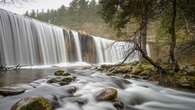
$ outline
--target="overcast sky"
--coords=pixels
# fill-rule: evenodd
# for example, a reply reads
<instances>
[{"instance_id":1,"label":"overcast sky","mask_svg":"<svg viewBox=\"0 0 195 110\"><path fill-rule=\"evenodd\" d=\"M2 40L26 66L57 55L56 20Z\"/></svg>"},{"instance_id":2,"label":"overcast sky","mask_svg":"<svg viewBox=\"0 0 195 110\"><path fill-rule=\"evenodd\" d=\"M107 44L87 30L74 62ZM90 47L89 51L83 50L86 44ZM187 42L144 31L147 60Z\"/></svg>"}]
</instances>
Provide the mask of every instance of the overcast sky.
<instances>
[{"instance_id":1,"label":"overcast sky","mask_svg":"<svg viewBox=\"0 0 195 110\"><path fill-rule=\"evenodd\" d=\"M33 9L38 10L36 9L40 10L55 9L56 9L63 5L64 4L65 6L69 6L69 5L72 0L14 0L16 1L15 3L11 3L10 0L7 0L7 3L6 4L2 3L0 3L0 8L1 8L14 12L14 13L23 14L28 10L32 10Z\"/></svg>"}]
</instances>

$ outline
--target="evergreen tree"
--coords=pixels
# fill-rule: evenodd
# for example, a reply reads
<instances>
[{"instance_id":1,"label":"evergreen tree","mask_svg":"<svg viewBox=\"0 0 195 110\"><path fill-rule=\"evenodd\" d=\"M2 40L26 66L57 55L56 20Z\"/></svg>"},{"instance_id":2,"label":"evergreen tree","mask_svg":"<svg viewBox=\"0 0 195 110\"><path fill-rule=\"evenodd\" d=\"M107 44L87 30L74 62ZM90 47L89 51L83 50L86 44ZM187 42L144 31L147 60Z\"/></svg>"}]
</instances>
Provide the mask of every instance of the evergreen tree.
<instances>
[{"instance_id":1,"label":"evergreen tree","mask_svg":"<svg viewBox=\"0 0 195 110\"><path fill-rule=\"evenodd\" d=\"M158 1L154 0L101 0L100 3L102 6L102 8L101 13L103 18L107 23L111 24L114 28L118 30L119 34L122 30L123 29L125 29L127 24L133 20L136 20L139 26L137 30L139 30L139 44L140 46L147 55L146 46L146 41L148 22L151 17L152 19L155 14L156 10L157 9L155 9L158 4Z\"/></svg>"}]
</instances>

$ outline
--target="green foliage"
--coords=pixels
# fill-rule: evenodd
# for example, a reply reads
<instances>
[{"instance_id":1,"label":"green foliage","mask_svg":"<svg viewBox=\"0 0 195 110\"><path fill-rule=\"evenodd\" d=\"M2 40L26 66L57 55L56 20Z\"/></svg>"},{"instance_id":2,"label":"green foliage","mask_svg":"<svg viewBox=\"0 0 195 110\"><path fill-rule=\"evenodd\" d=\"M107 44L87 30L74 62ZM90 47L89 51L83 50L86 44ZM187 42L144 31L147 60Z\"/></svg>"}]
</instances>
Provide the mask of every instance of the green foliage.
<instances>
[{"instance_id":1,"label":"green foliage","mask_svg":"<svg viewBox=\"0 0 195 110\"><path fill-rule=\"evenodd\" d=\"M113 27L121 34L121 32L128 32L125 30L124 29L128 27L129 24L133 24L132 21L138 24L140 24L142 18L140 17L145 16L146 16L152 19L157 11L158 10L155 10L157 4L158 4L156 0L101 0L100 3L102 7L101 14L103 19ZM138 28L140 28L139 26Z\"/></svg>"},{"instance_id":2,"label":"green foliage","mask_svg":"<svg viewBox=\"0 0 195 110\"><path fill-rule=\"evenodd\" d=\"M189 39L188 38L191 38L194 36L195 29L194 31L193 26L195 22L195 1L193 0L177 0L177 5L176 27L175 25L176 29L177 42L182 42ZM165 0L163 4L161 6L162 11L160 15L160 23L159 27L157 31L156 41L161 44L163 45L167 45L168 42L169 44L169 38L170 36L169 31L171 23L171 19L170 19L172 15L171 10L171 1L169 0ZM190 39L191 40L193 39Z\"/></svg>"}]
</instances>

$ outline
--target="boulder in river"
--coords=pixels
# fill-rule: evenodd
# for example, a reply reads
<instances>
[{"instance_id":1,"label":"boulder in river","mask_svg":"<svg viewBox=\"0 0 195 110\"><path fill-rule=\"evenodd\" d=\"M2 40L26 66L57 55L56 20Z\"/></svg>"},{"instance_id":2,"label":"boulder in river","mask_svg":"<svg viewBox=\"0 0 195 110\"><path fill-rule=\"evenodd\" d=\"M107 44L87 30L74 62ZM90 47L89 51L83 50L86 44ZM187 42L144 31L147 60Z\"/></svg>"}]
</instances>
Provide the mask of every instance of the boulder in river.
<instances>
[{"instance_id":1,"label":"boulder in river","mask_svg":"<svg viewBox=\"0 0 195 110\"><path fill-rule=\"evenodd\" d=\"M72 76L66 76L68 77L63 77L62 81L58 83L61 85L67 85L76 79L76 77Z\"/></svg>"},{"instance_id":2,"label":"boulder in river","mask_svg":"<svg viewBox=\"0 0 195 110\"><path fill-rule=\"evenodd\" d=\"M29 97L22 99L17 102L12 106L11 110L52 110L52 106L49 101L48 99L41 97Z\"/></svg>"},{"instance_id":3,"label":"boulder in river","mask_svg":"<svg viewBox=\"0 0 195 110\"><path fill-rule=\"evenodd\" d=\"M7 87L4 87L0 88L0 95L5 96L17 95L25 92L25 89L21 88L17 88Z\"/></svg>"},{"instance_id":4,"label":"boulder in river","mask_svg":"<svg viewBox=\"0 0 195 110\"><path fill-rule=\"evenodd\" d=\"M66 72L63 70L59 70L55 72L54 75L57 76L67 76L72 75L70 73Z\"/></svg>"},{"instance_id":5,"label":"boulder in river","mask_svg":"<svg viewBox=\"0 0 195 110\"><path fill-rule=\"evenodd\" d=\"M116 100L117 96L117 90L113 88L106 88L102 90L101 90L97 96L96 95L96 100L99 101L109 101L114 102L112 101Z\"/></svg>"},{"instance_id":6,"label":"boulder in river","mask_svg":"<svg viewBox=\"0 0 195 110\"><path fill-rule=\"evenodd\" d=\"M61 77L57 76L59 77L52 78L47 81L47 83L57 83L61 85L67 85L76 79L76 77L72 76L65 76Z\"/></svg>"}]
</instances>

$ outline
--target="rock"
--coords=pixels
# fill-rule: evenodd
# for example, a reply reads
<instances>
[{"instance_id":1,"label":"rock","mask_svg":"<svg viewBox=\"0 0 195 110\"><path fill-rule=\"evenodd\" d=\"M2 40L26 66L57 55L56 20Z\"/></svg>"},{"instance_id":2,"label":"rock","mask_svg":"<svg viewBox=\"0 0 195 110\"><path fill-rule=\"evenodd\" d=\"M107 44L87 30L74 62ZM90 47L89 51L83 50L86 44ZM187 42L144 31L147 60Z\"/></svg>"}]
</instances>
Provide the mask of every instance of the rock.
<instances>
[{"instance_id":1,"label":"rock","mask_svg":"<svg viewBox=\"0 0 195 110\"><path fill-rule=\"evenodd\" d=\"M88 99L79 97L68 97L62 100L65 102L70 102L79 104L80 106L84 105L88 103Z\"/></svg>"},{"instance_id":2,"label":"rock","mask_svg":"<svg viewBox=\"0 0 195 110\"><path fill-rule=\"evenodd\" d=\"M77 91L77 87L73 86L70 86L67 90L68 93L72 94L76 92Z\"/></svg>"},{"instance_id":3,"label":"rock","mask_svg":"<svg viewBox=\"0 0 195 110\"><path fill-rule=\"evenodd\" d=\"M137 66L132 69L132 73L136 75L140 73L144 70L142 66L137 65Z\"/></svg>"},{"instance_id":4,"label":"rock","mask_svg":"<svg viewBox=\"0 0 195 110\"><path fill-rule=\"evenodd\" d=\"M11 108L11 110L52 110L52 106L49 101L49 100L42 97L29 97L22 99L15 103Z\"/></svg>"},{"instance_id":5,"label":"rock","mask_svg":"<svg viewBox=\"0 0 195 110\"><path fill-rule=\"evenodd\" d=\"M56 78L52 78L47 81L47 83L56 83L61 82L63 77L54 77Z\"/></svg>"},{"instance_id":6,"label":"rock","mask_svg":"<svg viewBox=\"0 0 195 110\"><path fill-rule=\"evenodd\" d=\"M114 101L117 97L117 90L113 88L106 88L102 90L101 90L99 94L96 96L96 100L99 101L112 101L110 102Z\"/></svg>"},{"instance_id":7,"label":"rock","mask_svg":"<svg viewBox=\"0 0 195 110\"><path fill-rule=\"evenodd\" d=\"M193 66L185 66L181 69L184 71L184 74L186 71L187 75L194 75L195 74L195 70Z\"/></svg>"},{"instance_id":8,"label":"rock","mask_svg":"<svg viewBox=\"0 0 195 110\"><path fill-rule=\"evenodd\" d=\"M0 95L5 96L17 95L25 92L25 89L21 88L17 88L7 87L2 87L4 88L0 88Z\"/></svg>"},{"instance_id":9,"label":"rock","mask_svg":"<svg viewBox=\"0 0 195 110\"><path fill-rule=\"evenodd\" d=\"M70 73L66 72L63 70L59 70L55 72L54 75L59 76L67 76L72 75Z\"/></svg>"},{"instance_id":10,"label":"rock","mask_svg":"<svg viewBox=\"0 0 195 110\"><path fill-rule=\"evenodd\" d=\"M74 76L67 76L69 77L64 77L60 83L59 84L63 86L63 85L67 85L76 79L76 77Z\"/></svg>"},{"instance_id":11,"label":"rock","mask_svg":"<svg viewBox=\"0 0 195 110\"><path fill-rule=\"evenodd\" d=\"M114 103L113 101L113 106L118 110L123 110L124 108L124 103L123 103L120 101L115 101Z\"/></svg>"},{"instance_id":12,"label":"rock","mask_svg":"<svg viewBox=\"0 0 195 110\"><path fill-rule=\"evenodd\" d=\"M47 83L57 83L61 85L61 86L66 85L70 83L76 79L77 78L73 76L69 76L59 77L59 76L48 80Z\"/></svg>"}]
</instances>

